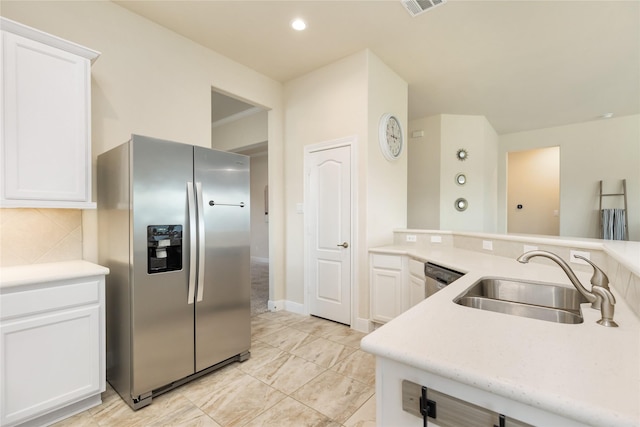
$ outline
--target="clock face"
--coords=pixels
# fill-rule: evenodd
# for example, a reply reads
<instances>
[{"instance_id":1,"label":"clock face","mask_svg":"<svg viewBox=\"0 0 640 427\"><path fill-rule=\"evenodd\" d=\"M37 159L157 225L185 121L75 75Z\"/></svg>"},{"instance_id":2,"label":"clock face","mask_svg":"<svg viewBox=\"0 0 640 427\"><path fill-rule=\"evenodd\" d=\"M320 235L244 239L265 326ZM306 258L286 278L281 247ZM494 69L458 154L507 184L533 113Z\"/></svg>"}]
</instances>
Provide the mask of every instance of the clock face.
<instances>
[{"instance_id":1,"label":"clock face","mask_svg":"<svg viewBox=\"0 0 640 427\"><path fill-rule=\"evenodd\" d=\"M386 114L381 117L379 133L380 144L383 154L387 160L395 160L401 155L403 147L403 135L401 126L399 120L394 116L390 114Z\"/></svg>"},{"instance_id":2,"label":"clock face","mask_svg":"<svg viewBox=\"0 0 640 427\"><path fill-rule=\"evenodd\" d=\"M402 136L399 123L395 117L390 117L387 123L386 130L386 135L387 143L391 152L392 156L397 157L399 156L401 151L402 145Z\"/></svg>"}]
</instances>

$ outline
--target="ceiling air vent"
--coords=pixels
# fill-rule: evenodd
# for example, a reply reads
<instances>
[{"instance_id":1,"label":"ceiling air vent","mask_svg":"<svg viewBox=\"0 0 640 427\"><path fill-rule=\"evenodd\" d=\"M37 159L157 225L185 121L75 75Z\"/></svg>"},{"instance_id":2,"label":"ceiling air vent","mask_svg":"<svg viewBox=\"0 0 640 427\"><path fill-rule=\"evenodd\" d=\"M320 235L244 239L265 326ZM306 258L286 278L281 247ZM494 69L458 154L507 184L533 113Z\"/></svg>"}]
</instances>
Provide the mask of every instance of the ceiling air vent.
<instances>
[{"instance_id":1,"label":"ceiling air vent","mask_svg":"<svg viewBox=\"0 0 640 427\"><path fill-rule=\"evenodd\" d=\"M401 0L403 5L409 13L410 15L414 17L431 9L437 6L446 2L446 0Z\"/></svg>"}]
</instances>

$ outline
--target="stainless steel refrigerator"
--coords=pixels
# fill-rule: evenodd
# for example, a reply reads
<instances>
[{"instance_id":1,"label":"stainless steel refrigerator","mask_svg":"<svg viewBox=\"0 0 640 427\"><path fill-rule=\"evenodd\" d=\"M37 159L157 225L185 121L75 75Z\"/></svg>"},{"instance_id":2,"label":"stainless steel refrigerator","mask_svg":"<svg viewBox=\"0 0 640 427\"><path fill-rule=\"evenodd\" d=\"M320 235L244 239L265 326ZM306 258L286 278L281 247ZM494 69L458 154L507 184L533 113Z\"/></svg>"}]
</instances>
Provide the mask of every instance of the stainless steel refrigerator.
<instances>
[{"instance_id":1,"label":"stainless steel refrigerator","mask_svg":"<svg viewBox=\"0 0 640 427\"><path fill-rule=\"evenodd\" d=\"M151 403L153 397L233 361L243 361L249 357L250 339L250 273L249 158L242 155L134 135L130 141L98 156L98 204L99 262L111 269L106 283L107 364L107 380L132 408L138 409Z\"/></svg>"}]
</instances>

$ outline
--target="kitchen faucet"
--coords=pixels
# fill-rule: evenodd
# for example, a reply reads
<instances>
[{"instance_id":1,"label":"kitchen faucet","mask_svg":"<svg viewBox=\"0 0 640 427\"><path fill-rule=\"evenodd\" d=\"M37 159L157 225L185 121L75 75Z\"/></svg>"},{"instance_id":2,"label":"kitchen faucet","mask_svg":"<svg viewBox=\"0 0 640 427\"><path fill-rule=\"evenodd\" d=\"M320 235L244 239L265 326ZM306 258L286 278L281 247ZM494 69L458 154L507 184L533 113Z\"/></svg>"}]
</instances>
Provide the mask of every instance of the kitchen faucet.
<instances>
[{"instance_id":1,"label":"kitchen faucet","mask_svg":"<svg viewBox=\"0 0 640 427\"><path fill-rule=\"evenodd\" d=\"M602 270L589 260L576 254L575 258L579 258L591 265L594 271L591 281L592 287L589 292L581 283L571 268L562 258L551 252L539 250L534 250L525 253L516 259L521 263L528 263L531 258L539 256L550 259L560 266L567 275L569 279L579 293L585 297L587 301L591 303L591 307L595 309L600 309L602 317L597 323L605 326L614 327L618 326L613 319L615 299L608 286L609 282L608 278Z\"/></svg>"}]
</instances>

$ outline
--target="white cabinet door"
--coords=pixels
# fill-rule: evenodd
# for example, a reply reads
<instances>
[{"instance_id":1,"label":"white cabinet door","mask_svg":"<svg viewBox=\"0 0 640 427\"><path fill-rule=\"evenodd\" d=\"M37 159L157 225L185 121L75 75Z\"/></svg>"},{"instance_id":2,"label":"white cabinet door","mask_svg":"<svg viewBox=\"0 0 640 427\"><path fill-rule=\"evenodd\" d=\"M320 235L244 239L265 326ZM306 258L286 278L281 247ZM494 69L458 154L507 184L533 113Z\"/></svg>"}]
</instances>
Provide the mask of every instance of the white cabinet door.
<instances>
[{"instance_id":1,"label":"white cabinet door","mask_svg":"<svg viewBox=\"0 0 640 427\"><path fill-rule=\"evenodd\" d=\"M399 255L375 254L370 254L370 316L372 321L380 323L385 323L402 313L405 300L403 286L405 279L405 261L406 257Z\"/></svg>"},{"instance_id":2,"label":"white cabinet door","mask_svg":"<svg viewBox=\"0 0 640 427\"><path fill-rule=\"evenodd\" d=\"M81 208L96 207L91 201L90 99L90 59L41 41L48 35L2 19L2 76L3 128L1 133L3 154L2 165L3 184L1 190L1 206L6 207L74 207ZM56 38L57 45L67 43ZM15 34L13 30L27 35Z\"/></svg>"},{"instance_id":3,"label":"white cabinet door","mask_svg":"<svg viewBox=\"0 0 640 427\"><path fill-rule=\"evenodd\" d=\"M105 315L104 304L105 280L102 267L96 268L92 264L81 262L64 262L22 267L9 267L5 276L20 280L21 284L16 284L0 287L0 426L8 427L27 423L31 425L48 425L101 403L100 393L105 390ZM68 272L72 276L83 270L90 274L80 277L60 278Z\"/></svg>"},{"instance_id":4,"label":"white cabinet door","mask_svg":"<svg viewBox=\"0 0 640 427\"><path fill-rule=\"evenodd\" d=\"M371 320L384 323L391 320L402 312L402 298L401 294L402 286L402 277L403 275L401 270L392 270L373 267L371 270Z\"/></svg>"},{"instance_id":5,"label":"white cabinet door","mask_svg":"<svg viewBox=\"0 0 640 427\"><path fill-rule=\"evenodd\" d=\"M412 307L425 299L425 278L413 275L409 275L408 286L409 307Z\"/></svg>"},{"instance_id":6,"label":"white cabinet door","mask_svg":"<svg viewBox=\"0 0 640 427\"><path fill-rule=\"evenodd\" d=\"M406 293L406 302L407 306L406 309L409 309L426 298L425 288L424 262L409 257L408 262L408 278L406 281L407 286Z\"/></svg>"},{"instance_id":7,"label":"white cabinet door","mask_svg":"<svg viewBox=\"0 0 640 427\"><path fill-rule=\"evenodd\" d=\"M96 305L6 322L0 326L1 349L0 356L1 375L3 380L0 407L2 425L9 425L23 420L30 419L62 407L69 403L100 392L102 388L101 379L101 362L100 307Z\"/></svg>"}]
</instances>

